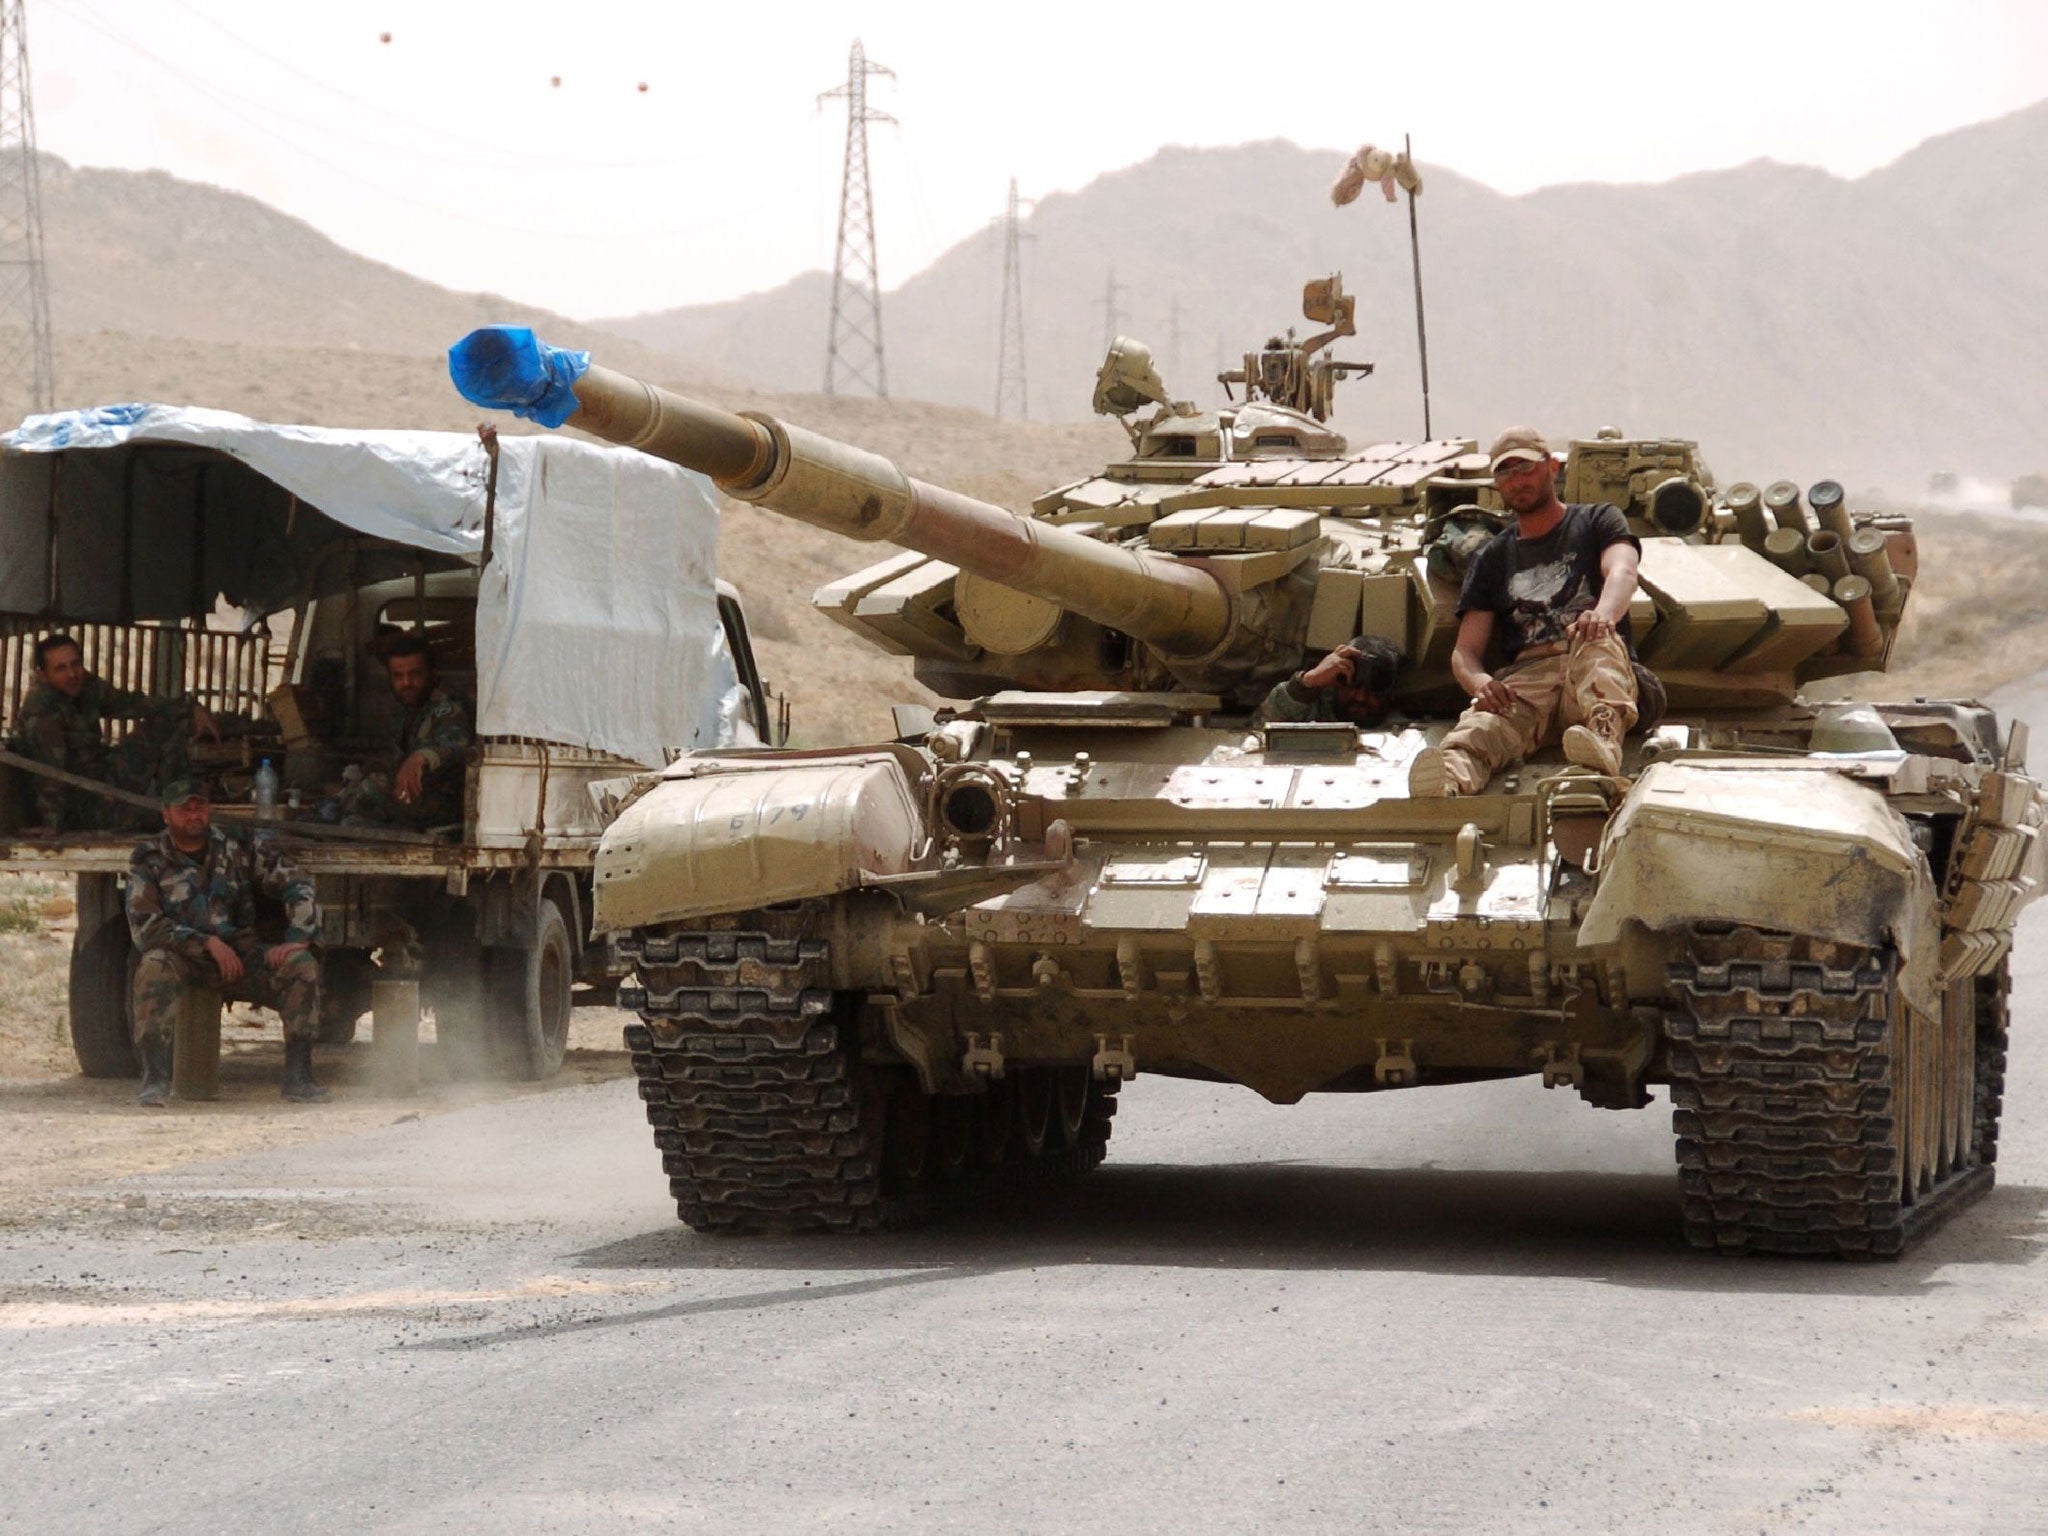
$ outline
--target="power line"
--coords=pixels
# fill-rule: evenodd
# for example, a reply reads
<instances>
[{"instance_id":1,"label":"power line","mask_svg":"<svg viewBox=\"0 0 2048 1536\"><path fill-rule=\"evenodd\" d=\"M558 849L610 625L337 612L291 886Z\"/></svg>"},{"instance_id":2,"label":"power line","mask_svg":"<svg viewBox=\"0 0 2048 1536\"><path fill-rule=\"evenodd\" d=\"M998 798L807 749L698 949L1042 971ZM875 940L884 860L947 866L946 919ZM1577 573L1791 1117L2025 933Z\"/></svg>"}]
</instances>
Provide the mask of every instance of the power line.
<instances>
[{"instance_id":1,"label":"power line","mask_svg":"<svg viewBox=\"0 0 2048 1536\"><path fill-rule=\"evenodd\" d=\"M0 412L11 421L15 412L45 412L53 408L54 366L44 251L39 171L23 0L0 0L0 324L11 333L0 356Z\"/></svg>"},{"instance_id":2,"label":"power line","mask_svg":"<svg viewBox=\"0 0 2048 1536\"><path fill-rule=\"evenodd\" d=\"M1106 352L1122 332L1124 318L1119 296L1128 293L1128 286L1118 282L1113 266L1108 273L1103 297L1095 301L1095 305L1104 311L1105 323L1103 344Z\"/></svg>"},{"instance_id":3,"label":"power line","mask_svg":"<svg viewBox=\"0 0 2048 1536\"><path fill-rule=\"evenodd\" d=\"M1028 395L1026 375L1020 241L1036 237L1021 232L1017 182L1013 176L1009 182L1004 226L1004 259L994 415L1004 417L1012 406L1018 419L1028 419Z\"/></svg>"},{"instance_id":4,"label":"power line","mask_svg":"<svg viewBox=\"0 0 2048 1536\"><path fill-rule=\"evenodd\" d=\"M818 102L843 98L848 103L847 133L833 279L824 388L826 395L838 394L841 377L883 398L888 397L866 128L870 121L895 123L894 117L867 106L867 80L870 75L894 76L894 71L866 59L861 42L856 38L850 51L847 83L819 95Z\"/></svg>"}]
</instances>

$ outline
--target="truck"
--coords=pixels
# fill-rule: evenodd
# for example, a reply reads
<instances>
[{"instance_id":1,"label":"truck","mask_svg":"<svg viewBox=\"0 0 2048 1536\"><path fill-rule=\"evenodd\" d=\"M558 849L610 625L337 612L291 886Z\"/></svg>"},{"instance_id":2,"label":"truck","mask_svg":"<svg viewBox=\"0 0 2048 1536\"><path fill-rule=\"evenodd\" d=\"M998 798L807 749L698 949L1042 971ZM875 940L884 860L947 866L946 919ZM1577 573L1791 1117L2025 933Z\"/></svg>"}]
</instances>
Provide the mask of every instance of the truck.
<instances>
[{"instance_id":1,"label":"truck","mask_svg":"<svg viewBox=\"0 0 2048 1536\"><path fill-rule=\"evenodd\" d=\"M612 1002L621 965L592 929L592 864L601 828L590 785L661 766L684 749L778 741L788 729L757 669L739 594L715 577L716 502L699 476L612 447L530 436L328 429L272 424L195 408L140 404L30 418L0 448L0 735L9 740L33 678L35 640L59 632L77 639L87 668L120 689L203 704L224 727L221 743L194 742L195 766L216 781L216 820L278 841L314 882L324 916L322 1043L349 1043L380 976L416 977L446 1056L460 1073L545 1079L561 1067L573 1005ZM31 825L35 766L12 753L0 776L0 870L73 877L78 923L69 976L69 1027L80 1069L91 1078L135 1075L128 997L134 954L123 907L130 854L156 818L149 805L121 802L120 831L56 831ZM346 770L390 742L397 706L376 659L379 643L400 632L426 639L442 686L474 704L460 825L426 831L333 824L320 816ZM244 802L265 759L281 774L283 804L266 817Z\"/></svg>"}]
</instances>

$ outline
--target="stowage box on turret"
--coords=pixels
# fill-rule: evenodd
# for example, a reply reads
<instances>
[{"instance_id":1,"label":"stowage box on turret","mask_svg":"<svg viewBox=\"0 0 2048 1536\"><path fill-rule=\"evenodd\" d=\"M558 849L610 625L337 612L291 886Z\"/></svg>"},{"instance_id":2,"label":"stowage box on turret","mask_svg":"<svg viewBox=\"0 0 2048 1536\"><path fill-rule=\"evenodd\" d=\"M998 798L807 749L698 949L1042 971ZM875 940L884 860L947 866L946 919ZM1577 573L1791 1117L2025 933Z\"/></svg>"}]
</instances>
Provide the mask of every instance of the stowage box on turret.
<instances>
[{"instance_id":1,"label":"stowage box on turret","mask_svg":"<svg viewBox=\"0 0 2048 1536\"><path fill-rule=\"evenodd\" d=\"M1273 341L1223 378L1243 393L1213 411L1173 401L1136 343L1119 341L1098 380L1097 407L1126 418L1131 456L1014 513L908 478L885 459L762 416L719 412L498 328L472 334L450 356L464 394L699 468L731 496L904 552L822 588L815 601L958 706L898 710L890 738L864 747L690 755L625 790L596 860L596 922L634 962L632 1060L683 1218L700 1229L865 1228L912 1221L992 1185L1084 1172L1102 1159L1119 1088L1142 1072L1242 1083L1275 1101L1525 1076L1615 1110L1670 1092L1686 1237L1721 1250L1886 1255L1990 1185L1997 1144L2012 924L2042 881L2044 799L2026 770L2025 735L1973 703L1808 704L1802 683L1886 666L1917 568L1909 522L1850 510L1835 483L1717 486L1691 442L1600 433L1563 454L1563 499L1619 505L1643 543L1633 642L1668 703L1605 774L1542 750L1467 797L1411 798L1408 768L1467 703L1449 673L1462 559L1505 516L1473 440L1349 444L1327 424L1335 338L1351 334L1351 302L1335 278L1309 285L1304 310L1327 330ZM1355 635L1380 636L1403 658L1382 723L1261 723L1269 690Z\"/></svg>"}]
</instances>

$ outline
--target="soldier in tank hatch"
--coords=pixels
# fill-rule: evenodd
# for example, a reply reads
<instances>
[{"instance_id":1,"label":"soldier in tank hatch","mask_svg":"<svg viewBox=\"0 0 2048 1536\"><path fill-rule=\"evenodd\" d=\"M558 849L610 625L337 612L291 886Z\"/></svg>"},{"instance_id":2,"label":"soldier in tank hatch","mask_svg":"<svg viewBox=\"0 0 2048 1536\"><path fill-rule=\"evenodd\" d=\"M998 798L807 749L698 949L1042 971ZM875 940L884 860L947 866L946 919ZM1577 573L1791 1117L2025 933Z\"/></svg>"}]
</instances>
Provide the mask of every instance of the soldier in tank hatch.
<instances>
[{"instance_id":1,"label":"soldier in tank hatch","mask_svg":"<svg viewBox=\"0 0 2048 1536\"><path fill-rule=\"evenodd\" d=\"M380 645L392 691L402 707L391 752L344 795L339 809L347 821L424 829L461 823L465 759L472 740L469 708L438 685L433 654L424 638L406 633Z\"/></svg>"},{"instance_id":2,"label":"soldier in tank hatch","mask_svg":"<svg viewBox=\"0 0 2048 1536\"><path fill-rule=\"evenodd\" d=\"M1502 768L1560 739L1568 760L1604 773L1619 772L1623 738L1639 716L1628 616L1642 550L1620 509L1608 503L1565 505L1557 496L1555 465L1545 439L1531 427L1503 431L1489 452L1496 489L1517 521L1484 546L1468 567L1458 607L1460 625L1451 663L1452 674L1474 701L1440 745L1417 756L1410 770L1410 794L1422 797L1476 794ZM1508 662L1498 673L1487 670L1485 653L1498 634Z\"/></svg>"},{"instance_id":3,"label":"soldier in tank hatch","mask_svg":"<svg viewBox=\"0 0 2048 1536\"><path fill-rule=\"evenodd\" d=\"M164 783L187 773L192 735L220 736L211 713L188 697L157 699L144 692L116 689L84 667L81 644L67 633L43 636L34 647L35 681L16 718L12 749L42 764L137 793L152 794ZM52 832L134 828L145 823L148 814L51 779L36 777L33 789L39 829ZM119 744L109 746L103 724L110 719L133 719L136 725Z\"/></svg>"},{"instance_id":4,"label":"soldier in tank hatch","mask_svg":"<svg viewBox=\"0 0 2048 1536\"><path fill-rule=\"evenodd\" d=\"M1321 660L1275 686L1258 711L1258 719L1269 722L1346 721L1366 728L1380 725L1388 713L1389 700L1402 659L1401 648L1378 636L1360 635L1327 653Z\"/></svg>"},{"instance_id":5,"label":"soldier in tank hatch","mask_svg":"<svg viewBox=\"0 0 2048 1536\"><path fill-rule=\"evenodd\" d=\"M161 1107L169 1095L173 1025L182 1001L197 988L216 987L224 998L247 1000L275 1010L283 1020L286 1044L283 1098L316 1102L330 1097L312 1076L312 1052L318 1030L320 966L312 948L321 938L321 915L312 886L267 840L252 845L211 826L211 799L203 781L183 778L164 787L163 832L138 847L131 858L125 913L139 958L132 987L132 1023L145 1074L138 1103ZM265 947L255 930L255 893L260 890L283 905L288 925L284 941Z\"/></svg>"}]
</instances>

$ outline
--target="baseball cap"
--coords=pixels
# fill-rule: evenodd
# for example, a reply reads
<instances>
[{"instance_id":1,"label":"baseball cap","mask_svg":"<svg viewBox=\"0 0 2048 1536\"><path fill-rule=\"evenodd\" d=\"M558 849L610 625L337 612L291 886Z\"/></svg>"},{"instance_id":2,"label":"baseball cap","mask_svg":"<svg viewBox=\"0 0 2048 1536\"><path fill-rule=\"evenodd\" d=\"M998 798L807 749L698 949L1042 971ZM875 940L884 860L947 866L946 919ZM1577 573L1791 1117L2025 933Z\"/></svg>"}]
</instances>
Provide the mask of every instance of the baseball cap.
<instances>
[{"instance_id":1,"label":"baseball cap","mask_svg":"<svg viewBox=\"0 0 2048 1536\"><path fill-rule=\"evenodd\" d=\"M178 805L189 799L196 798L210 802L211 796L207 783L203 778L188 776L172 779L163 786L160 799L164 805Z\"/></svg>"},{"instance_id":2,"label":"baseball cap","mask_svg":"<svg viewBox=\"0 0 2048 1536\"><path fill-rule=\"evenodd\" d=\"M1538 462L1551 458L1551 451L1546 440L1537 429L1527 426L1514 426L1506 429L1495 440L1488 451L1490 471L1497 473L1507 462L1520 461Z\"/></svg>"}]
</instances>

